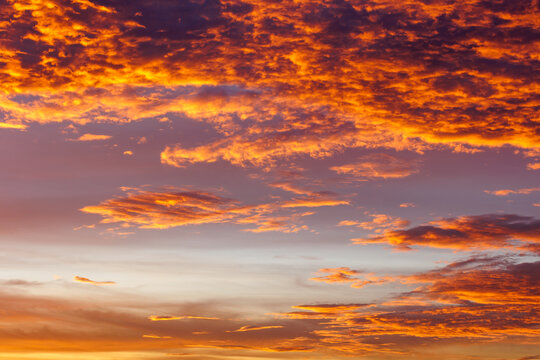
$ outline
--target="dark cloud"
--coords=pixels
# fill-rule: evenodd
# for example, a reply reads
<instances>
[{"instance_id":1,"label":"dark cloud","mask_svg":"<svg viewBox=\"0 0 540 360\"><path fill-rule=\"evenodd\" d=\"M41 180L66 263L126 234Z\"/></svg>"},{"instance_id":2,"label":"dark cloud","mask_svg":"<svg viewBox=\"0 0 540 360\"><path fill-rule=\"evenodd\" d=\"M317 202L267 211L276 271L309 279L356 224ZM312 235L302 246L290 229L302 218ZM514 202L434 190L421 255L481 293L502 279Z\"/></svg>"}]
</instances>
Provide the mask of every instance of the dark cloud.
<instances>
[{"instance_id":1,"label":"dark cloud","mask_svg":"<svg viewBox=\"0 0 540 360\"><path fill-rule=\"evenodd\" d=\"M528 250L537 245L540 240L540 220L531 217L508 214L487 214L483 215L443 219L424 225L418 226L403 230L386 230L383 235L360 239L353 239L353 243L362 244L385 243L401 250L410 250L412 246L424 246L459 250L496 249L510 248Z\"/></svg>"}]
</instances>

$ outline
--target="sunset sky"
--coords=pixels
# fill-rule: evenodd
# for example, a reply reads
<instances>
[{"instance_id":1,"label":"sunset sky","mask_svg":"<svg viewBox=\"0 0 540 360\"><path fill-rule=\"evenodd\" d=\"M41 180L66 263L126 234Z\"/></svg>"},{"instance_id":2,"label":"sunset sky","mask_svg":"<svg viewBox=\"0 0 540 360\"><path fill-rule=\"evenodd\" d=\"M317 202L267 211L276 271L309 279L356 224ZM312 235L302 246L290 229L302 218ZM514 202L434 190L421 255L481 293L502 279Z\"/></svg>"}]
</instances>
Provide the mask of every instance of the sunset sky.
<instances>
[{"instance_id":1,"label":"sunset sky","mask_svg":"<svg viewBox=\"0 0 540 360\"><path fill-rule=\"evenodd\" d=\"M531 0L0 0L0 360L319 360L342 359L389 360L540 360L540 1Z\"/></svg>"}]
</instances>

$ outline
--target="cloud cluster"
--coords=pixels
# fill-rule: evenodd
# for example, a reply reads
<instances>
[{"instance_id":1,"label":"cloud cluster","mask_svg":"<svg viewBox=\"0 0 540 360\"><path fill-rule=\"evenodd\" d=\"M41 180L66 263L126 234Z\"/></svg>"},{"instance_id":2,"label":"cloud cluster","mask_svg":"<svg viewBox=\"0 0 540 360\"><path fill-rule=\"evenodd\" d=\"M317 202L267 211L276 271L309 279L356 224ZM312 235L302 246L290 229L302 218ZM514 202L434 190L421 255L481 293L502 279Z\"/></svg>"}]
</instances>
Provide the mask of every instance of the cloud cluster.
<instances>
[{"instance_id":1,"label":"cloud cluster","mask_svg":"<svg viewBox=\"0 0 540 360\"><path fill-rule=\"evenodd\" d=\"M332 304L321 306L299 306L297 311L282 314L285 318L316 321L320 324L313 330L319 346L353 354L369 352L366 346L372 346L371 352L385 352L416 351L408 348L407 344L442 342L501 342L520 339L534 343L540 335L538 330L539 322L533 314L539 310L540 262L518 262L509 256L485 257L479 256L449 264L442 268L422 273L404 276L388 277L384 281L399 281L414 286L413 290L399 294L384 303L349 305ZM350 275L357 276L361 273L345 268L320 270L333 273L326 278L317 278L313 280L332 282L354 282Z\"/></svg>"},{"instance_id":2,"label":"cloud cluster","mask_svg":"<svg viewBox=\"0 0 540 360\"><path fill-rule=\"evenodd\" d=\"M4 127L22 128L34 122L69 121L77 123L102 122L122 123L149 117L160 118L174 112L211 124L222 136L194 148L172 143L162 153L162 162L176 166L223 160L236 164L266 165L296 156L326 157L352 147L380 147L421 151L436 144L465 144L473 146L500 146L504 144L531 148L540 145L535 130L536 79L538 74L536 2L491 2L472 0L448 3L413 1L316 1L288 2L277 6L272 1L244 0L164 2L158 7L148 1L6 0L1 5L0 31L6 34L0 41L1 80L0 119ZM379 169L373 172L387 177L404 176L410 169ZM350 173L361 164L340 169ZM476 151L461 145L460 149Z\"/></svg>"}]
</instances>

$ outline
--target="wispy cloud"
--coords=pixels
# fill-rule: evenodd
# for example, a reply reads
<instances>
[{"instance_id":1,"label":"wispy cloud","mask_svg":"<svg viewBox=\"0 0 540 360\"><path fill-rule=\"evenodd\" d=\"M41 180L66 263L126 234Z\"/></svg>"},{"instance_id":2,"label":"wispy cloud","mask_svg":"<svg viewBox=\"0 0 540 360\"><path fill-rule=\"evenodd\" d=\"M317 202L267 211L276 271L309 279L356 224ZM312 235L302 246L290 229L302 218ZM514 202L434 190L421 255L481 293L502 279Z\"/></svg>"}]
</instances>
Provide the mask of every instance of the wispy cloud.
<instances>
[{"instance_id":1,"label":"wispy cloud","mask_svg":"<svg viewBox=\"0 0 540 360\"><path fill-rule=\"evenodd\" d=\"M152 321L161 321L182 320L190 319L201 320L220 320L220 318L214 317L198 316L186 315L182 316L156 315L152 315L147 318Z\"/></svg>"},{"instance_id":2,"label":"wispy cloud","mask_svg":"<svg viewBox=\"0 0 540 360\"><path fill-rule=\"evenodd\" d=\"M256 232L276 231L289 232L295 232L307 229L304 225L296 223L303 217L313 215L312 211L305 211L305 208L315 208L329 206L348 205L350 201L341 199L337 194L330 192L313 192L308 195L285 200L271 202L255 205L244 205L232 199L222 197L208 192L167 187L161 191L149 191L136 188L123 188L127 196L109 199L98 205L82 207L81 211L86 213L99 215L103 217L100 223L121 223L125 226L135 226L142 228L163 229L181 226L212 223L230 223L255 225L255 228L245 229L245 231ZM303 211L297 211L296 208L303 208Z\"/></svg>"},{"instance_id":3,"label":"wispy cloud","mask_svg":"<svg viewBox=\"0 0 540 360\"><path fill-rule=\"evenodd\" d=\"M100 286L105 285L114 285L117 283L113 281L96 281L89 279L85 277L78 276L74 276L73 280L77 282L86 283L88 284Z\"/></svg>"},{"instance_id":4,"label":"wispy cloud","mask_svg":"<svg viewBox=\"0 0 540 360\"><path fill-rule=\"evenodd\" d=\"M531 193L540 191L540 187L536 187L538 188L522 188L513 190L511 189L491 190L485 190L486 193L498 196L505 196L517 194L526 195L531 194Z\"/></svg>"},{"instance_id":5,"label":"wispy cloud","mask_svg":"<svg viewBox=\"0 0 540 360\"><path fill-rule=\"evenodd\" d=\"M345 174L361 180L381 178L386 179L407 177L414 173L418 172L418 161L402 159L386 154L379 153L381 154L372 154L361 157L357 162L338 166L331 167L331 169L339 174Z\"/></svg>"},{"instance_id":6,"label":"wispy cloud","mask_svg":"<svg viewBox=\"0 0 540 360\"><path fill-rule=\"evenodd\" d=\"M255 326L245 325L247 326L243 326L235 330L227 331L230 332L238 332L257 331L271 329L277 329L285 327L280 325L262 326Z\"/></svg>"},{"instance_id":7,"label":"wispy cloud","mask_svg":"<svg viewBox=\"0 0 540 360\"><path fill-rule=\"evenodd\" d=\"M98 141L107 140L113 137L109 135L92 134L88 133L82 135L76 139L74 140L77 141Z\"/></svg>"}]
</instances>

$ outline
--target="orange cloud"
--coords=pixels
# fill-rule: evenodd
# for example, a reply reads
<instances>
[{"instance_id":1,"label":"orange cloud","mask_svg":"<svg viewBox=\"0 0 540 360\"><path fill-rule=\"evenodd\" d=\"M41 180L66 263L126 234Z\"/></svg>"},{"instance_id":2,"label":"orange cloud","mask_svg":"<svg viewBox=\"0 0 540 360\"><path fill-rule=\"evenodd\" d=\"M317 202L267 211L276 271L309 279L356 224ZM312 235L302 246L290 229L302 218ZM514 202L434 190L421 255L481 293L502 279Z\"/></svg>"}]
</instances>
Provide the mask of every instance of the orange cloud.
<instances>
[{"instance_id":1,"label":"orange cloud","mask_svg":"<svg viewBox=\"0 0 540 360\"><path fill-rule=\"evenodd\" d=\"M122 188L128 195L107 200L96 206L86 206L79 210L86 213L99 215L103 217L102 223L121 223L124 227L135 226L142 228L163 229L188 225L212 223L229 223L255 225L257 227L243 230L253 232L281 231L290 233L307 230L307 226L297 223L302 217L315 214L311 211L295 212L295 208L313 208L327 206L348 205L349 201L339 199L337 194L330 192L314 192L309 195L286 200L256 205L241 205L236 201L218 196L207 192L179 189L169 187L161 191L147 191L136 188ZM287 214L281 214L284 210Z\"/></svg>"},{"instance_id":2,"label":"orange cloud","mask_svg":"<svg viewBox=\"0 0 540 360\"><path fill-rule=\"evenodd\" d=\"M430 343L432 347L437 343L500 342L520 340L525 343L538 341L538 321L529 314L536 312L540 303L538 278L540 262L516 262L514 258L502 257L475 257L450 264L442 268L418 274L397 277L407 284L414 286L414 290L399 294L385 303L366 305L331 304L322 306L297 306L301 311L293 311L280 316L299 321L318 321L311 332L316 336L313 342L330 350L352 354L385 353L421 353L419 344Z\"/></svg>"},{"instance_id":3,"label":"orange cloud","mask_svg":"<svg viewBox=\"0 0 540 360\"><path fill-rule=\"evenodd\" d=\"M27 128L27 126L23 124L11 123L0 122L0 129L4 128L5 129L12 129L23 130Z\"/></svg>"},{"instance_id":4,"label":"orange cloud","mask_svg":"<svg viewBox=\"0 0 540 360\"><path fill-rule=\"evenodd\" d=\"M290 192L301 195L312 195L313 191L308 190L299 186L297 186L290 182L282 181L280 182L276 182L269 184L270 186L284 190Z\"/></svg>"},{"instance_id":5,"label":"orange cloud","mask_svg":"<svg viewBox=\"0 0 540 360\"><path fill-rule=\"evenodd\" d=\"M173 337L169 336L163 336L152 334L143 334L142 337L144 338L161 339L170 339Z\"/></svg>"},{"instance_id":6,"label":"orange cloud","mask_svg":"<svg viewBox=\"0 0 540 360\"><path fill-rule=\"evenodd\" d=\"M78 276L74 276L73 280L77 282L87 283L88 284L101 286L102 285L114 285L117 283L113 281L97 281L91 280L87 278Z\"/></svg>"},{"instance_id":7,"label":"orange cloud","mask_svg":"<svg viewBox=\"0 0 540 360\"><path fill-rule=\"evenodd\" d=\"M381 235L368 238L360 238L351 240L357 244L365 244L386 243L397 249L404 250L410 250L412 246L423 246L452 249L456 250L497 249L509 248L526 250L540 242L540 220L530 217L508 214L488 214L483 215L444 219L408 229L402 230L385 230Z\"/></svg>"},{"instance_id":8,"label":"orange cloud","mask_svg":"<svg viewBox=\"0 0 540 360\"><path fill-rule=\"evenodd\" d=\"M308 207L321 207L328 206L349 205L350 203L348 200L337 199L335 194L328 192L321 192L319 193L312 193L312 195L301 197L295 198L289 201L283 202L281 206L285 208Z\"/></svg>"},{"instance_id":9,"label":"orange cloud","mask_svg":"<svg viewBox=\"0 0 540 360\"><path fill-rule=\"evenodd\" d=\"M227 221L235 217L237 213L241 213L244 209L236 205L233 200L220 197L206 192L190 191L149 192L136 189L126 189L128 196L124 198L117 198L108 200L97 206L85 206L81 211L92 214L97 214L104 217L103 223L112 223L119 222L136 225L142 228L166 228L191 224L211 223Z\"/></svg>"},{"instance_id":10,"label":"orange cloud","mask_svg":"<svg viewBox=\"0 0 540 360\"><path fill-rule=\"evenodd\" d=\"M386 214L369 214L367 211L365 214L372 218L370 221L361 221L345 220L338 223L338 226L352 226L368 230L375 230L376 233L382 232L384 229L391 228L391 229L402 228L409 225L409 221L402 219L398 217L394 217Z\"/></svg>"},{"instance_id":11,"label":"orange cloud","mask_svg":"<svg viewBox=\"0 0 540 360\"><path fill-rule=\"evenodd\" d=\"M400 207L405 208L411 207L415 207L415 204L413 203L402 203L401 202Z\"/></svg>"},{"instance_id":12,"label":"orange cloud","mask_svg":"<svg viewBox=\"0 0 540 360\"><path fill-rule=\"evenodd\" d=\"M247 326L243 326L235 330L229 331L227 332L240 332L253 331L257 331L271 329L283 328L284 326L279 325L265 326L253 326L245 325Z\"/></svg>"},{"instance_id":13,"label":"orange cloud","mask_svg":"<svg viewBox=\"0 0 540 360\"><path fill-rule=\"evenodd\" d=\"M113 136L108 135L88 134L88 133L82 135L74 141L98 141L107 140L111 138Z\"/></svg>"},{"instance_id":14,"label":"orange cloud","mask_svg":"<svg viewBox=\"0 0 540 360\"><path fill-rule=\"evenodd\" d=\"M317 271L321 274L328 273L329 275L322 276L311 278L310 280L329 283L351 283L350 287L357 288L361 288L367 285L381 284L389 282L402 281L408 280L406 277L398 276L383 276L385 277L377 276L372 273L365 273L345 267L341 267L339 268L324 268Z\"/></svg>"},{"instance_id":15,"label":"orange cloud","mask_svg":"<svg viewBox=\"0 0 540 360\"><path fill-rule=\"evenodd\" d=\"M485 190L486 193L498 196L507 196L513 194L526 194L524 195L530 194L534 192L540 191L540 188L523 188L514 190L506 189L489 191L491 190Z\"/></svg>"},{"instance_id":16,"label":"orange cloud","mask_svg":"<svg viewBox=\"0 0 540 360\"><path fill-rule=\"evenodd\" d=\"M476 257L455 262L434 270L411 275L396 276L412 289L396 294L383 302L364 304L314 304L294 306L291 312L275 314L276 319L260 324L237 327L234 320L228 320L231 314L221 313L220 318L194 315L141 317L140 312L147 308L164 305L144 302L127 312L123 302L119 311L118 299L105 294L97 307L84 299L65 300L49 297L0 293L4 312L0 334L2 351L27 351L30 343L33 351L114 351L137 351L142 354L160 352L169 353L188 348L196 356L222 355L226 353L205 352L205 348L225 351L237 350L239 355L263 356L260 352L312 352L314 356L348 357L353 356L426 356L421 345L430 344L430 350L438 346L474 344L498 344L508 346L519 344L534 344L539 336L537 316L540 290L538 278L540 261L527 261L521 256ZM341 271L355 277L361 275L347 268L326 269L330 274ZM196 322L199 331L193 332L193 321L170 322L166 320L203 320ZM20 338L20 329L26 330L25 338ZM261 336L256 332L272 329ZM136 305L142 300L134 295Z\"/></svg>"},{"instance_id":17,"label":"orange cloud","mask_svg":"<svg viewBox=\"0 0 540 360\"><path fill-rule=\"evenodd\" d=\"M24 120L31 122L71 121L77 123L134 121L143 117L163 118L172 113L181 113L211 123L225 138L190 150L178 145L168 146L162 154L163 163L181 166L195 162L222 159L238 164L262 164L293 156L325 157L351 147L385 147L399 149L438 144L473 152L479 146L539 147L537 135L529 122L535 115L536 42L535 35L538 27L532 3L521 8L474 0L445 4L410 1L403 3L372 1L366 4L307 1L286 3L279 7L270 1L230 0L213 4L194 2L187 4L169 3L158 8L139 2L115 2L102 5L80 0L20 1L8 0L2 6L2 12L9 21L0 22L0 30L9 35L0 41L0 62L7 64L1 70L0 103L11 123ZM462 14L446 19L444 14ZM201 20L189 22L178 18Z\"/></svg>"},{"instance_id":18,"label":"orange cloud","mask_svg":"<svg viewBox=\"0 0 540 360\"><path fill-rule=\"evenodd\" d=\"M195 316L166 316L152 315L148 317L149 320L154 321L161 321L182 320L187 319L206 320L222 320L219 318L215 317Z\"/></svg>"},{"instance_id":19,"label":"orange cloud","mask_svg":"<svg viewBox=\"0 0 540 360\"><path fill-rule=\"evenodd\" d=\"M319 273L329 273L329 275L318 277L311 278L310 280L325 282L329 283L350 282L358 280L355 276L360 275L360 272L351 269L347 267L342 267L338 268L324 268L319 270Z\"/></svg>"},{"instance_id":20,"label":"orange cloud","mask_svg":"<svg viewBox=\"0 0 540 360\"><path fill-rule=\"evenodd\" d=\"M331 167L330 169L340 174L350 175L359 179L367 179L382 178L386 179L391 178L401 178L406 177L418 171L418 166L417 162L408 160L400 159L390 155L380 153L382 154L372 154L361 157L357 162L349 164Z\"/></svg>"}]
</instances>

